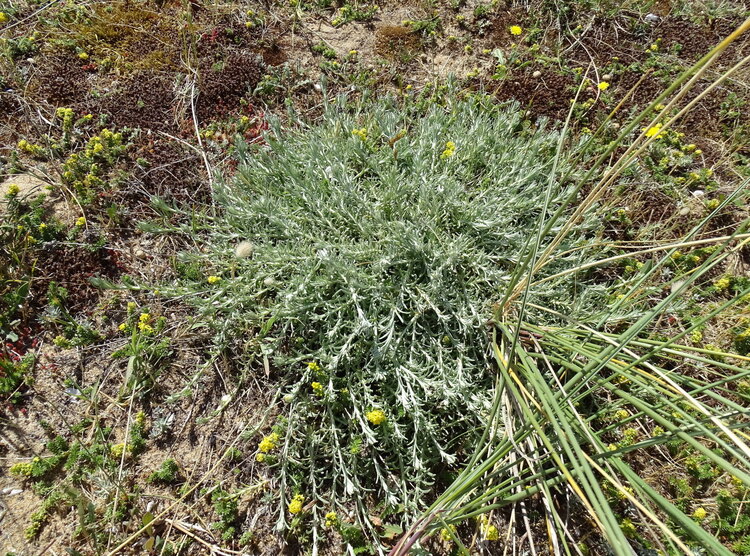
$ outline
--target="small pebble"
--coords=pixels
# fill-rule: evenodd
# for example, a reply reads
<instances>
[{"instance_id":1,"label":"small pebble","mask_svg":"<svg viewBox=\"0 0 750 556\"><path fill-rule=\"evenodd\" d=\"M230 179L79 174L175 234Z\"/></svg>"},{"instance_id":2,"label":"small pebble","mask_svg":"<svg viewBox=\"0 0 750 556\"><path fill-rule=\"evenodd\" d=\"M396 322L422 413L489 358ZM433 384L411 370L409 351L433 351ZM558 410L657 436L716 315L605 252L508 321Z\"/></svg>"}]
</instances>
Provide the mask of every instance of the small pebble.
<instances>
[{"instance_id":1,"label":"small pebble","mask_svg":"<svg viewBox=\"0 0 750 556\"><path fill-rule=\"evenodd\" d=\"M533 78L539 78L542 74L542 72L538 70L536 71L534 71L532 75Z\"/></svg>"},{"instance_id":2,"label":"small pebble","mask_svg":"<svg viewBox=\"0 0 750 556\"><path fill-rule=\"evenodd\" d=\"M23 492L23 489L15 487L6 487L6 488L1 489L0 494L9 496L13 496L19 494Z\"/></svg>"},{"instance_id":3,"label":"small pebble","mask_svg":"<svg viewBox=\"0 0 750 556\"><path fill-rule=\"evenodd\" d=\"M653 24L658 22L660 18L657 14L650 13L645 16L645 22Z\"/></svg>"}]
</instances>

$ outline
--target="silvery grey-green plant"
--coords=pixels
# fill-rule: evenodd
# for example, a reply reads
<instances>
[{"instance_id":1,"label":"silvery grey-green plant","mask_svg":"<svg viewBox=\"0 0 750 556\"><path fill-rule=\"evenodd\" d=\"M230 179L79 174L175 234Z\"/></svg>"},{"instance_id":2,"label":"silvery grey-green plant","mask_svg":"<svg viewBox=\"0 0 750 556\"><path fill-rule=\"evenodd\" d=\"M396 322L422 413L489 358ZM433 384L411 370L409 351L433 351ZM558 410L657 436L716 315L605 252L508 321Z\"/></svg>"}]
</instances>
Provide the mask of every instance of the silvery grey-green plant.
<instances>
[{"instance_id":1,"label":"silvery grey-green plant","mask_svg":"<svg viewBox=\"0 0 750 556\"><path fill-rule=\"evenodd\" d=\"M495 375L489 321L527 247L542 210L552 213L571 192L572 185L551 190L546 186L552 169L569 170L566 158L555 157L560 134L525 120L517 107L499 107L482 95L448 95L447 103L423 109L388 99L348 102L343 96L327 106L319 122L285 128L276 120L262 143L239 146L237 175L219 182L214 193L218 214L199 238L203 248L183 256L185 265L199 263L211 280L187 280L174 291L194 300L204 320L209 318L221 346L242 346L286 385L279 423L284 436L278 451L261 456L275 480L280 498L279 527L289 525L285 505L296 492L313 501L314 534L328 510L351 516L375 537L368 515L383 511L404 526L434 495L435 488L473 451L491 411ZM532 292L531 300L554 311L589 318L606 304L608 288L580 276L546 282ZM593 254L579 248L594 239L599 223L589 218L563 243L568 252L547 267L548 275L585 262ZM385 413L386 421L374 424L367 414L376 409ZM547 312L539 315L546 322L560 321ZM237 257L238 244L248 256Z\"/></svg>"}]
</instances>

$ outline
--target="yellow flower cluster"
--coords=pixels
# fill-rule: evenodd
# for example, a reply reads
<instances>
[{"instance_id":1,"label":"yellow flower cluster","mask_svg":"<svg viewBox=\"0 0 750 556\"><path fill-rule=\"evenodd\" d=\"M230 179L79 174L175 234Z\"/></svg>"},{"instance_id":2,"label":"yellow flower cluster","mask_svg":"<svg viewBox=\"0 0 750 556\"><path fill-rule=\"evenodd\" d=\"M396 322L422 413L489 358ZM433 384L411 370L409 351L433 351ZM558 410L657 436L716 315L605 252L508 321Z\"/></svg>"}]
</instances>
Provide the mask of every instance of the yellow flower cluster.
<instances>
[{"instance_id":1,"label":"yellow flower cluster","mask_svg":"<svg viewBox=\"0 0 750 556\"><path fill-rule=\"evenodd\" d=\"M445 148L441 155L441 159L446 159L453 156L455 154L456 146L454 142L450 141L449 140L446 144Z\"/></svg>"},{"instance_id":2,"label":"yellow flower cluster","mask_svg":"<svg viewBox=\"0 0 750 556\"><path fill-rule=\"evenodd\" d=\"M488 516L482 516L480 519L481 528L484 538L488 541L495 541L499 539L499 531L495 525L490 524Z\"/></svg>"},{"instance_id":3,"label":"yellow flower cluster","mask_svg":"<svg viewBox=\"0 0 750 556\"><path fill-rule=\"evenodd\" d=\"M309 370L316 373L321 371L321 367L320 366L317 362L313 361L312 361L307 364L308 370Z\"/></svg>"},{"instance_id":4,"label":"yellow flower cluster","mask_svg":"<svg viewBox=\"0 0 750 556\"><path fill-rule=\"evenodd\" d=\"M33 156L40 156L43 152L43 147L39 145L33 144L22 138L17 144L18 148L24 152Z\"/></svg>"},{"instance_id":5,"label":"yellow flower cluster","mask_svg":"<svg viewBox=\"0 0 750 556\"><path fill-rule=\"evenodd\" d=\"M730 278L725 276L721 278L714 283L714 285L717 290L722 291L726 290L730 287L731 283L731 279Z\"/></svg>"},{"instance_id":6,"label":"yellow flower cluster","mask_svg":"<svg viewBox=\"0 0 750 556\"><path fill-rule=\"evenodd\" d=\"M3 12L0 12L0 24L5 23L7 22L9 18L7 14Z\"/></svg>"},{"instance_id":7,"label":"yellow flower cluster","mask_svg":"<svg viewBox=\"0 0 750 556\"><path fill-rule=\"evenodd\" d=\"M8 187L7 191L7 195L12 197L17 195L20 191L19 185L15 184L10 184Z\"/></svg>"},{"instance_id":8,"label":"yellow flower cluster","mask_svg":"<svg viewBox=\"0 0 750 556\"><path fill-rule=\"evenodd\" d=\"M119 444L112 445L110 449L110 454L113 458L117 459L122 457L124 452L126 457L132 455L132 445L124 443L117 443Z\"/></svg>"},{"instance_id":9,"label":"yellow flower cluster","mask_svg":"<svg viewBox=\"0 0 750 556\"><path fill-rule=\"evenodd\" d=\"M85 226L87 221L86 222L86 218L82 216L77 219L75 225L76 227L81 228Z\"/></svg>"},{"instance_id":10,"label":"yellow flower cluster","mask_svg":"<svg viewBox=\"0 0 750 556\"><path fill-rule=\"evenodd\" d=\"M274 432L269 435L264 437L259 444L258 447L259 452L264 453L268 453L276 449L280 440L280 436Z\"/></svg>"},{"instance_id":11,"label":"yellow flower cluster","mask_svg":"<svg viewBox=\"0 0 750 556\"><path fill-rule=\"evenodd\" d=\"M207 282L210 284L215 284L221 281L221 278L218 276L212 275L207 278Z\"/></svg>"},{"instance_id":12,"label":"yellow flower cluster","mask_svg":"<svg viewBox=\"0 0 750 556\"><path fill-rule=\"evenodd\" d=\"M145 312L141 313L139 317L138 328L141 332L150 333L154 331L153 327L150 324L152 318L150 314Z\"/></svg>"},{"instance_id":13,"label":"yellow flower cluster","mask_svg":"<svg viewBox=\"0 0 750 556\"><path fill-rule=\"evenodd\" d=\"M324 395L323 394L323 385L319 382L312 382L311 386L314 393L320 396Z\"/></svg>"},{"instance_id":14,"label":"yellow flower cluster","mask_svg":"<svg viewBox=\"0 0 750 556\"><path fill-rule=\"evenodd\" d=\"M33 469L33 464L30 462L24 462L20 463L17 463L11 466L9 470L11 474L16 476L23 477L27 477L31 476Z\"/></svg>"},{"instance_id":15,"label":"yellow flower cluster","mask_svg":"<svg viewBox=\"0 0 750 556\"><path fill-rule=\"evenodd\" d=\"M326 513L325 518L324 524L326 528L332 528L337 526L339 522L336 512L331 511L331 512Z\"/></svg>"},{"instance_id":16,"label":"yellow flower cluster","mask_svg":"<svg viewBox=\"0 0 750 556\"><path fill-rule=\"evenodd\" d=\"M290 514L299 514L303 508L303 504L305 499L303 495L299 494L294 496L294 498L289 502L288 506L288 510Z\"/></svg>"},{"instance_id":17,"label":"yellow flower cluster","mask_svg":"<svg viewBox=\"0 0 750 556\"><path fill-rule=\"evenodd\" d=\"M735 337L735 342L743 342L747 340L750 340L750 328L747 328L747 329L739 334Z\"/></svg>"},{"instance_id":18,"label":"yellow flower cluster","mask_svg":"<svg viewBox=\"0 0 750 556\"><path fill-rule=\"evenodd\" d=\"M440 534L440 539L447 543L452 542L456 532L456 527L453 525L449 525L449 526L441 529Z\"/></svg>"},{"instance_id":19,"label":"yellow flower cluster","mask_svg":"<svg viewBox=\"0 0 750 556\"><path fill-rule=\"evenodd\" d=\"M697 507L694 511L692 515L693 518L699 521L703 521L707 516L707 511L702 507Z\"/></svg>"},{"instance_id":20,"label":"yellow flower cluster","mask_svg":"<svg viewBox=\"0 0 750 556\"><path fill-rule=\"evenodd\" d=\"M603 81L598 84L598 89L601 91L605 91L610 87L610 83L607 82L607 81Z\"/></svg>"},{"instance_id":21,"label":"yellow flower cluster","mask_svg":"<svg viewBox=\"0 0 750 556\"><path fill-rule=\"evenodd\" d=\"M511 35L516 36L518 36L522 34L523 30L521 26L517 25L511 25L509 29Z\"/></svg>"},{"instance_id":22,"label":"yellow flower cluster","mask_svg":"<svg viewBox=\"0 0 750 556\"><path fill-rule=\"evenodd\" d=\"M352 135L358 137L363 141L367 141L367 129L364 127L358 129L356 128L352 130Z\"/></svg>"},{"instance_id":23,"label":"yellow flower cluster","mask_svg":"<svg viewBox=\"0 0 750 556\"><path fill-rule=\"evenodd\" d=\"M73 109L69 108L61 107L56 110L56 115L62 122L62 126L64 131L68 131L72 128L73 122L73 118L74 114Z\"/></svg>"},{"instance_id":24,"label":"yellow flower cluster","mask_svg":"<svg viewBox=\"0 0 750 556\"><path fill-rule=\"evenodd\" d=\"M379 425L386 421L387 417L385 413L381 409L376 409L366 413L366 417L368 421L374 425Z\"/></svg>"},{"instance_id":25,"label":"yellow flower cluster","mask_svg":"<svg viewBox=\"0 0 750 556\"><path fill-rule=\"evenodd\" d=\"M647 129L645 133L646 137L654 137L659 138L664 134L661 132L662 124L658 123L653 126Z\"/></svg>"}]
</instances>

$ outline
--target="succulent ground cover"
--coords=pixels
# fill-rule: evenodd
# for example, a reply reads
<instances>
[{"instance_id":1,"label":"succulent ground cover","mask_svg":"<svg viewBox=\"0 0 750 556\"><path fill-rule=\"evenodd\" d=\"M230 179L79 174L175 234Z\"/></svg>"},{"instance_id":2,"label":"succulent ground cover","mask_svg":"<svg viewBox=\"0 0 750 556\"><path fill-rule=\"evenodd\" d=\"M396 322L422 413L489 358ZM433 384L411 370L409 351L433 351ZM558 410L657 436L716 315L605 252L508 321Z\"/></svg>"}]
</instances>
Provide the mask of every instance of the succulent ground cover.
<instances>
[{"instance_id":1,"label":"succulent ground cover","mask_svg":"<svg viewBox=\"0 0 750 556\"><path fill-rule=\"evenodd\" d=\"M135 1L47 3L0 1L0 196L0 397L0 546L6 553L153 554L405 553L750 554L747 426L750 338L746 179L750 176L747 34L739 35L708 66L702 57L748 19L742 3L670 3L413 1L401 3ZM684 72L698 61L700 73L689 87ZM654 102L663 90L682 79L671 95Z\"/></svg>"}]
</instances>

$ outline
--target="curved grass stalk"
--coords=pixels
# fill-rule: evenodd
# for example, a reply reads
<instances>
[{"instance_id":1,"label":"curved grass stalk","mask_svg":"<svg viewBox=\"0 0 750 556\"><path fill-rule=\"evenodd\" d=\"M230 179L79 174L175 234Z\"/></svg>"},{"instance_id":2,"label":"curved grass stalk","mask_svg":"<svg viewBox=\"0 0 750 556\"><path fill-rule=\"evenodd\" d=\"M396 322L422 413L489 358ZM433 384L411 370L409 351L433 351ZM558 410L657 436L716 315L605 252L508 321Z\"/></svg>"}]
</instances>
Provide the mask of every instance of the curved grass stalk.
<instances>
[{"instance_id":1,"label":"curved grass stalk","mask_svg":"<svg viewBox=\"0 0 750 556\"><path fill-rule=\"evenodd\" d=\"M669 243L649 248L641 249L631 252L595 260L559 272L531 282L531 287L536 286L593 268L607 265L622 260L665 251L673 252L681 249L709 245L723 242L733 237L731 236L720 236L718 237L709 238L698 240L692 240ZM738 234L732 239L750 239L750 234ZM745 187L750 184L750 180L746 180L739 188ZM732 249L737 252L743 245L738 245ZM585 249L588 247L582 247L579 249Z\"/></svg>"}]
</instances>

